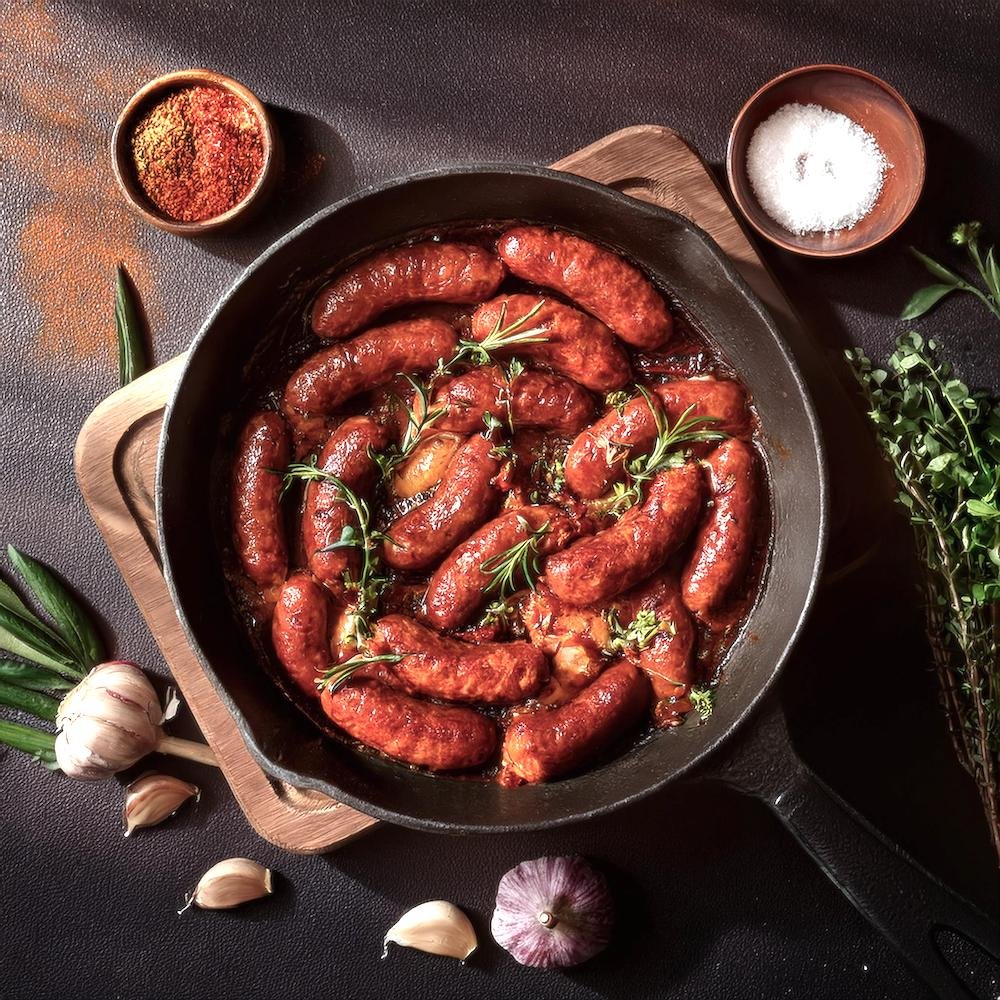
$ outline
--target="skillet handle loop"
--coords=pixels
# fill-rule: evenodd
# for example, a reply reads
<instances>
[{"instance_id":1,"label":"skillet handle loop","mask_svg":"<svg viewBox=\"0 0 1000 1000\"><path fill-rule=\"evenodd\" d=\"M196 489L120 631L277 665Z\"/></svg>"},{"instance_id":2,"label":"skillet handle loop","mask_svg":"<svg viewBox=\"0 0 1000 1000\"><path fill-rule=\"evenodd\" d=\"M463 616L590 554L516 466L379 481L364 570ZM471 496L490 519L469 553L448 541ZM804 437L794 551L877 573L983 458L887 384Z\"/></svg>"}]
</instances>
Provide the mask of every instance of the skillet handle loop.
<instances>
[{"instance_id":1,"label":"skillet handle loop","mask_svg":"<svg viewBox=\"0 0 1000 1000\"><path fill-rule=\"evenodd\" d=\"M887 839L822 781L797 757L790 743L781 710L776 705L759 716L751 744L716 770L716 777L765 802L834 883L901 954L917 976L940 997L997 997L1000 986L1000 927L969 902L958 896ZM961 974L948 959L955 955Z\"/></svg>"}]
</instances>

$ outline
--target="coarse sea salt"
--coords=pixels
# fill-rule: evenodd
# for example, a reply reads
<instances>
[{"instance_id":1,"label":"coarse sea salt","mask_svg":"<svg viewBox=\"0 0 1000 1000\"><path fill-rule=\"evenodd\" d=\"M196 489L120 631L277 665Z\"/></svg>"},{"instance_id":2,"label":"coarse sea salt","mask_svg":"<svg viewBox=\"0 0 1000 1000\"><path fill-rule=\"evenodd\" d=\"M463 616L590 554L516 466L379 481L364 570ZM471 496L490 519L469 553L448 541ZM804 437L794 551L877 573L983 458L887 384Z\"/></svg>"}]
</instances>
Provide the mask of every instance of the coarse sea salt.
<instances>
[{"instance_id":1,"label":"coarse sea salt","mask_svg":"<svg viewBox=\"0 0 1000 1000\"><path fill-rule=\"evenodd\" d=\"M849 117L814 104L791 103L782 107L757 127L749 143L746 162L747 172L755 196L766 213L787 230L799 235L816 232L827 233L852 227L870 212L880 193L888 164L876 140Z\"/></svg>"}]
</instances>

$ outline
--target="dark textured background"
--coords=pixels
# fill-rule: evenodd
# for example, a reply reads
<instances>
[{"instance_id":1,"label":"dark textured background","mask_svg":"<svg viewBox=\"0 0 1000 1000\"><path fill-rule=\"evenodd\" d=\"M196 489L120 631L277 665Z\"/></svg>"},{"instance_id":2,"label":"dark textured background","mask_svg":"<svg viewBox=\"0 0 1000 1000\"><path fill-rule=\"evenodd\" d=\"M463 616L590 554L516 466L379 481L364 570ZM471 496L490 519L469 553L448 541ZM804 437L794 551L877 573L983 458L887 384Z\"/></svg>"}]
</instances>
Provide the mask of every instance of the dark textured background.
<instances>
[{"instance_id":1,"label":"dark textured background","mask_svg":"<svg viewBox=\"0 0 1000 1000\"><path fill-rule=\"evenodd\" d=\"M162 661L77 493L71 461L73 439L88 411L116 386L110 269L118 258L130 266L148 309L157 361L183 350L217 296L272 238L345 192L416 168L484 158L546 163L623 125L654 121L680 129L715 166L722 162L729 125L746 95L779 71L813 61L846 62L872 71L899 87L919 113L929 146L928 188L914 218L892 243L853 261L819 263L765 252L836 372L837 348L852 342L882 355L900 329L894 317L910 291L926 279L902 249L908 241L943 254L950 224L975 215L1000 231L995 190L1000 158L997 3L797 4L571 3L116 4L4 4L0 128L3 245L0 536L57 565L98 605L118 651L163 674ZM0 890L3 900L0 993L18 997L422 996L545 997L913 998L925 995L900 961L761 806L712 784L677 786L630 810L583 827L529 836L451 840L385 827L324 859L284 855L253 834L217 774L173 764L206 787L202 803L168 826L122 841L119 830L120 784L78 785L0 753ZM995 872L973 790L951 758L920 631L905 536L887 504L872 531L884 540L859 572L828 588L783 687L794 736L805 759L840 793L949 884L996 912ZM124 212L112 184L106 148L115 115L130 93L152 75L191 65L207 65L240 78L276 109L290 151L290 190L254 228L237 236L188 241L143 227ZM488 920L499 875L523 858L568 850L590 854L610 873L623 914L613 949L582 971L546 975L523 970L488 940ZM467 967L402 950L379 962L381 935L404 909L435 896L451 899L471 913L484 943ZM235 914L175 913L185 891L212 862L239 853L257 858L282 874L275 899ZM941 339L971 382L997 387L998 330L972 302L955 299L920 326ZM849 466L840 490L859 497L881 489Z\"/></svg>"}]
</instances>

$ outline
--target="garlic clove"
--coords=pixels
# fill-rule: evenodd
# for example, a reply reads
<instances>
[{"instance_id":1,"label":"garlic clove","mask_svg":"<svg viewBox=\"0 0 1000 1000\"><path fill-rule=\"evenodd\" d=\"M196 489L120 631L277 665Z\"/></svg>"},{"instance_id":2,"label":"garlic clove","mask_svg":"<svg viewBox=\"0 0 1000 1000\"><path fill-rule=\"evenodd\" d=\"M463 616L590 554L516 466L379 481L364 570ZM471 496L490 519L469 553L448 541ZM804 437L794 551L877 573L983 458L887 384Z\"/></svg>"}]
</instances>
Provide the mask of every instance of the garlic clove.
<instances>
[{"instance_id":1,"label":"garlic clove","mask_svg":"<svg viewBox=\"0 0 1000 1000\"><path fill-rule=\"evenodd\" d=\"M465 913L449 902L441 900L424 902L405 913L387 933L384 940L382 958L386 957L390 943L412 948L433 954L456 958L464 962L476 948L478 944L474 928Z\"/></svg>"},{"instance_id":2,"label":"garlic clove","mask_svg":"<svg viewBox=\"0 0 1000 1000\"><path fill-rule=\"evenodd\" d=\"M126 787L123 812L124 834L127 838L134 830L157 825L172 816L184 803L193 798L197 801L201 793L198 787L173 776L159 773L148 773Z\"/></svg>"},{"instance_id":3,"label":"garlic clove","mask_svg":"<svg viewBox=\"0 0 1000 1000\"><path fill-rule=\"evenodd\" d=\"M186 896L185 905L177 914L182 914L192 905L202 909L213 910L230 909L251 901L272 895L272 871L247 858L230 858L216 864L203 875L194 890Z\"/></svg>"}]
</instances>

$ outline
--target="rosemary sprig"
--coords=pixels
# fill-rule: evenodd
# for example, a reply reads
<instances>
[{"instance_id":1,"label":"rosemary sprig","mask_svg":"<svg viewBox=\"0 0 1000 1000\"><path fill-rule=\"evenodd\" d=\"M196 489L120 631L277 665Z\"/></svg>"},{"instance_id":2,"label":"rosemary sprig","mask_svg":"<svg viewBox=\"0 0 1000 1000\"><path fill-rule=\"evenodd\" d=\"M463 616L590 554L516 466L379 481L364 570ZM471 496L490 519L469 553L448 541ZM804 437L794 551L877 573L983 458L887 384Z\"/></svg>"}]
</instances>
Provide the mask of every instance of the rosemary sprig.
<instances>
[{"instance_id":1,"label":"rosemary sprig","mask_svg":"<svg viewBox=\"0 0 1000 1000\"><path fill-rule=\"evenodd\" d=\"M296 481L319 481L331 483L338 492L342 501L351 509L358 525L345 524L339 539L318 551L329 552L341 548L357 548L361 554L361 569L357 580L352 579L349 572L345 573L345 587L356 594L356 605L350 616L349 631L359 646L372 635L371 623L378 609L379 599L389 579L380 572L381 562L378 553L378 542L385 541L392 544L392 540L384 533L373 529L370 505L342 480L316 466L317 456L313 455L306 462L289 464L283 475L283 493Z\"/></svg>"},{"instance_id":2,"label":"rosemary sprig","mask_svg":"<svg viewBox=\"0 0 1000 1000\"><path fill-rule=\"evenodd\" d=\"M619 516L633 506L641 502L646 484L662 471L682 465L685 460L685 445L700 442L723 440L727 434L709 428L719 422L719 418L708 416L691 416L695 403L685 409L672 426L645 388L639 386L639 391L646 400L654 417L657 430L657 436L650 451L631 460L625 465L626 483L616 483L610 496L590 505L595 512Z\"/></svg>"},{"instance_id":3,"label":"rosemary sprig","mask_svg":"<svg viewBox=\"0 0 1000 1000\"><path fill-rule=\"evenodd\" d=\"M605 615L611 637L607 647L610 652L622 652L630 648L640 652L649 647L658 635L665 632L673 635L676 630L672 621L658 618L654 610L648 609L638 611L634 619L626 626L621 625L616 610L610 609Z\"/></svg>"},{"instance_id":4,"label":"rosemary sprig","mask_svg":"<svg viewBox=\"0 0 1000 1000\"><path fill-rule=\"evenodd\" d=\"M526 518L518 516L518 522L523 530L528 532L527 536L504 551L482 562L480 569L491 577L490 581L484 589L484 594L496 594L498 599L504 600L520 588L527 587L534 590L541 572L539 545L550 529L547 521L532 532Z\"/></svg>"},{"instance_id":5,"label":"rosemary sprig","mask_svg":"<svg viewBox=\"0 0 1000 1000\"><path fill-rule=\"evenodd\" d=\"M394 443L385 452L379 453L369 447L369 456L378 465L383 480L387 480L397 466L410 457L428 429L448 411L447 405L431 408L429 387L406 372L402 376L408 381L415 392L418 403L416 409L405 400L401 400L407 415L407 424L401 441L398 445Z\"/></svg>"},{"instance_id":6,"label":"rosemary sprig","mask_svg":"<svg viewBox=\"0 0 1000 1000\"><path fill-rule=\"evenodd\" d=\"M605 395L605 405L609 407L614 407L619 414L623 414L626 405L632 397L627 390L619 390L610 392Z\"/></svg>"},{"instance_id":7,"label":"rosemary sprig","mask_svg":"<svg viewBox=\"0 0 1000 1000\"><path fill-rule=\"evenodd\" d=\"M710 687L696 686L691 689L688 695L692 708L699 716L702 722L706 721L712 715L716 691Z\"/></svg>"},{"instance_id":8,"label":"rosemary sprig","mask_svg":"<svg viewBox=\"0 0 1000 1000\"><path fill-rule=\"evenodd\" d=\"M391 663L398 663L403 659L405 654L383 654L375 655L359 654L344 662L333 665L316 682L319 690L329 690L331 694L334 693L348 681L358 669L369 664L382 662Z\"/></svg>"},{"instance_id":9,"label":"rosemary sprig","mask_svg":"<svg viewBox=\"0 0 1000 1000\"><path fill-rule=\"evenodd\" d=\"M433 374L435 378L451 372L458 363L465 362L480 365L492 364L494 354L521 345L546 343L548 339L544 334L544 328L540 327L522 329L544 306L546 300L542 297L529 311L519 318L506 324L507 301L502 303L496 322L488 335L481 341L460 339L455 352L447 363L442 362Z\"/></svg>"},{"instance_id":10,"label":"rosemary sprig","mask_svg":"<svg viewBox=\"0 0 1000 1000\"><path fill-rule=\"evenodd\" d=\"M131 282L123 266L119 264L116 269L115 294L115 319L118 349L120 385L124 386L145 372L148 366L144 344L142 326Z\"/></svg>"}]
</instances>

